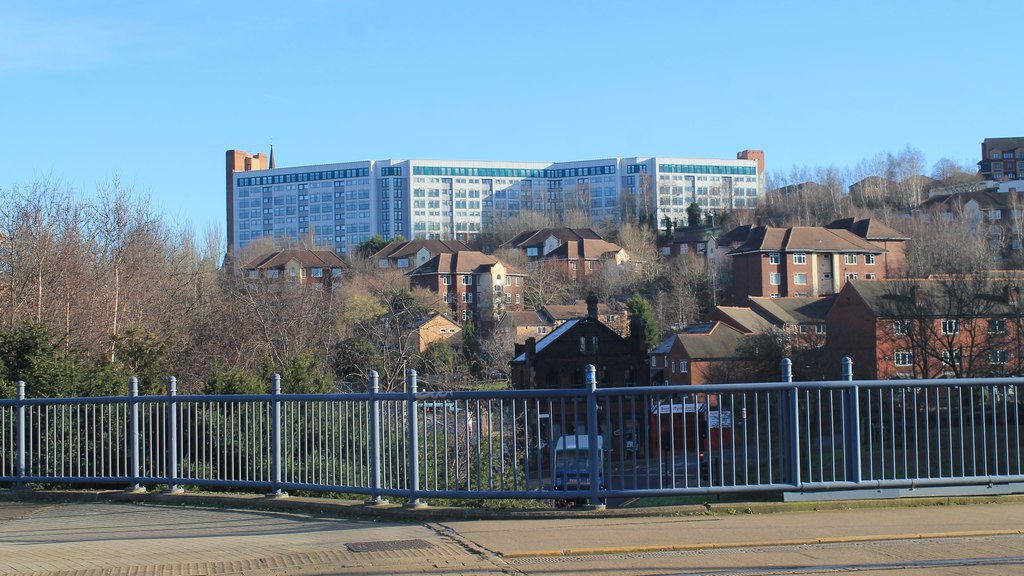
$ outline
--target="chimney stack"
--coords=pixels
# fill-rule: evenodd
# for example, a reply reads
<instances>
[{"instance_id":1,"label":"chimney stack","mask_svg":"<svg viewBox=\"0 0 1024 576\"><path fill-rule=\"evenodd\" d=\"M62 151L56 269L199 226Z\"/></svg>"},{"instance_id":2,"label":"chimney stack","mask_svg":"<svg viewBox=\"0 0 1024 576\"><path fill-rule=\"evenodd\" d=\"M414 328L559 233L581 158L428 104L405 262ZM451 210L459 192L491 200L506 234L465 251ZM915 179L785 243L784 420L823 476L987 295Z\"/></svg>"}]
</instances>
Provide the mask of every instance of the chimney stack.
<instances>
[{"instance_id":1,"label":"chimney stack","mask_svg":"<svg viewBox=\"0 0 1024 576\"><path fill-rule=\"evenodd\" d=\"M598 320L598 298L595 293L592 291L589 292L586 300L587 308L587 316L594 320Z\"/></svg>"}]
</instances>

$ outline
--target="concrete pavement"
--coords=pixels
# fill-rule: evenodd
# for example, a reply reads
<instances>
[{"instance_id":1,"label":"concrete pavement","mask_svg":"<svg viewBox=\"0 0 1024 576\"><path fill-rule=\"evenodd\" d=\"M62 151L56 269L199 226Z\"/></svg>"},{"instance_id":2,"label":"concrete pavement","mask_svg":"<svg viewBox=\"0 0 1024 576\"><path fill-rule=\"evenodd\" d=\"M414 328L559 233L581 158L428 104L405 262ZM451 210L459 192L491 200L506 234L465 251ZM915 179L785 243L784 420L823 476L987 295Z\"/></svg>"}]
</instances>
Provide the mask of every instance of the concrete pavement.
<instances>
[{"instance_id":1,"label":"concrete pavement","mask_svg":"<svg viewBox=\"0 0 1024 576\"><path fill-rule=\"evenodd\" d=\"M806 506L773 506L784 511L768 513L770 505L723 505L709 514L701 507L606 513L516 513L503 517L459 518L466 513L434 509L426 514L401 509L369 510L360 505L311 499L265 500L249 496L188 496L184 498L147 496L148 505L120 502L82 502L83 494L63 494L76 502L26 500L39 494L0 493L0 575L77 576L244 574L561 574L600 570L606 574L706 573L749 570L812 563L835 568L872 560L883 573L893 558L902 558L899 570L915 568L935 574L939 562L957 562L954 573L1000 574L1024 571L1024 501L1018 498L975 500L973 504L911 506L810 511ZM217 503L217 508L160 505L158 502ZM964 557L981 572L965 571Z\"/></svg>"}]
</instances>

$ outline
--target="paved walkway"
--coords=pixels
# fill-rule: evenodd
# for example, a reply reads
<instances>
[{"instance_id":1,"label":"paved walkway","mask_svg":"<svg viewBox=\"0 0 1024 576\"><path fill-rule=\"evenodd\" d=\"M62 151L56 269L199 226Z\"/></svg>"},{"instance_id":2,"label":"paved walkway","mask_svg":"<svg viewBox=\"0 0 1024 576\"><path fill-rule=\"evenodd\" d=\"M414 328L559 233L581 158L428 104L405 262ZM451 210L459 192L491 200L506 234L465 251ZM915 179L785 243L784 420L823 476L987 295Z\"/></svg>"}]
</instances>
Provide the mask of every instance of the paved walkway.
<instances>
[{"instance_id":1,"label":"paved walkway","mask_svg":"<svg viewBox=\"0 0 1024 576\"><path fill-rule=\"evenodd\" d=\"M949 552L967 542L979 550L973 565L986 562L991 574L1024 572L1024 502L1014 500L983 504L746 514L742 507L712 515L626 517L586 513L572 518L535 518L419 521L342 518L311 513L117 503L43 503L0 500L0 575L73 576L267 574L549 574L601 570L604 574L679 573L688 560L678 555L670 563L664 554L701 554L698 565L710 567L708 552L744 551L717 559L736 570L763 565L775 556L799 548L801 556L811 557L809 546L834 546L820 551L820 557L865 558L864 542L892 542L879 558L889 558L896 554L930 562L945 562ZM563 564L572 557L572 568Z\"/></svg>"}]
</instances>

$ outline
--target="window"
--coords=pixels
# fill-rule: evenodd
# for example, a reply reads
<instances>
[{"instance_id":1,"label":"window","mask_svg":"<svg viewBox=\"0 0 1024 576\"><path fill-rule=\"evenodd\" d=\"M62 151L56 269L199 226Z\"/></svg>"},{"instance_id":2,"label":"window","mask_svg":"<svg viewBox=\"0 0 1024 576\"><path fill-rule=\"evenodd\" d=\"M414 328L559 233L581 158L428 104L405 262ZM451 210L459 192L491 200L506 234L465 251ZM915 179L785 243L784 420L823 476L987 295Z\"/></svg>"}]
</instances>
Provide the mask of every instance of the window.
<instances>
[{"instance_id":1,"label":"window","mask_svg":"<svg viewBox=\"0 0 1024 576\"><path fill-rule=\"evenodd\" d=\"M462 294L462 301L465 303L472 303L473 301L473 293L469 292L467 292Z\"/></svg>"},{"instance_id":2,"label":"window","mask_svg":"<svg viewBox=\"0 0 1024 576\"><path fill-rule=\"evenodd\" d=\"M954 335L959 333L959 320L955 319L943 319L942 322L942 333L945 335Z\"/></svg>"},{"instance_id":3,"label":"window","mask_svg":"<svg viewBox=\"0 0 1024 576\"><path fill-rule=\"evenodd\" d=\"M449 303L449 295L447 292L443 292L442 295L442 299L444 303Z\"/></svg>"},{"instance_id":4,"label":"window","mask_svg":"<svg viewBox=\"0 0 1024 576\"><path fill-rule=\"evenodd\" d=\"M804 324L800 324L802 325L799 325L799 333L802 334L808 334L809 330L809 329L808 325Z\"/></svg>"},{"instance_id":5,"label":"window","mask_svg":"<svg viewBox=\"0 0 1024 576\"><path fill-rule=\"evenodd\" d=\"M865 279L873 280L876 279L876 275L873 273L868 273L866 274L865 275Z\"/></svg>"},{"instance_id":6,"label":"window","mask_svg":"<svg viewBox=\"0 0 1024 576\"><path fill-rule=\"evenodd\" d=\"M844 274L846 280L858 279L858 274L856 273L845 273L845 276Z\"/></svg>"},{"instance_id":7,"label":"window","mask_svg":"<svg viewBox=\"0 0 1024 576\"><path fill-rule=\"evenodd\" d=\"M876 255L872 254L866 254L865 257L865 264L868 265L875 265L876 260Z\"/></svg>"},{"instance_id":8,"label":"window","mask_svg":"<svg viewBox=\"0 0 1024 576\"><path fill-rule=\"evenodd\" d=\"M893 320L893 334L897 336L905 336L910 334L912 329L912 324L910 320Z\"/></svg>"},{"instance_id":9,"label":"window","mask_svg":"<svg viewBox=\"0 0 1024 576\"><path fill-rule=\"evenodd\" d=\"M826 325L823 323L819 323L817 326L817 334L825 334L826 332Z\"/></svg>"},{"instance_id":10,"label":"window","mask_svg":"<svg viewBox=\"0 0 1024 576\"><path fill-rule=\"evenodd\" d=\"M778 293L772 293L768 296L771 298L780 298L780 294Z\"/></svg>"},{"instance_id":11,"label":"window","mask_svg":"<svg viewBox=\"0 0 1024 576\"><path fill-rule=\"evenodd\" d=\"M275 269L268 269L267 272L267 278L277 278L279 273L279 271Z\"/></svg>"},{"instance_id":12,"label":"window","mask_svg":"<svg viewBox=\"0 0 1024 576\"><path fill-rule=\"evenodd\" d=\"M990 221L993 220L998 220L1002 219L1001 210L990 210L988 213L988 218Z\"/></svg>"},{"instance_id":13,"label":"window","mask_svg":"<svg viewBox=\"0 0 1024 576\"><path fill-rule=\"evenodd\" d=\"M473 283L473 279L471 275L462 275L461 277L461 281L462 285L472 285Z\"/></svg>"},{"instance_id":14,"label":"window","mask_svg":"<svg viewBox=\"0 0 1024 576\"><path fill-rule=\"evenodd\" d=\"M337 277L341 276L342 273L342 269L340 267L336 267L331 269L331 273L332 277Z\"/></svg>"},{"instance_id":15,"label":"window","mask_svg":"<svg viewBox=\"0 0 1024 576\"><path fill-rule=\"evenodd\" d=\"M994 318L988 320L988 334L1006 334L1006 323L1005 319L999 318Z\"/></svg>"},{"instance_id":16,"label":"window","mask_svg":"<svg viewBox=\"0 0 1024 576\"><path fill-rule=\"evenodd\" d=\"M409 266L409 260L406 258L401 258L397 260L397 267L400 268L404 268Z\"/></svg>"},{"instance_id":17,"label":"window","mask_svg":"<svg viewBox=\"0 0 1024 576\"><path fill-rule=\"evenodd\" d=\"M534 257L538 256L538 249L535 247L527 247L526 252L527 256Z\"/></svg>"},{"instance_id":18,"label":"window","mask_svg":"<svg viewBox=\"0 0 1024 576\"><path fill-rule=\"evenodd\" d=\"M792 258L793 260L793 264L806 264L807 258L805 253L794 253Z\"/></svg>"},{"instance_id":19,"label":"window","mask_svg":"<svg viewBox=\"0 0 1024 576\"><path fill-rule=\"evenodd\" d=\"M806 285L807 281L807 273L794 273L793 280L794 284L799 285Z\"/></svg>"},{"instance_id":20,"label":"window","mask_svg":"<svg viewBox=\"0 0 1024 576\"><path fill-rule=\"evenodd\" d=\"M999 349L990 351L989 356L989 360L991 364L997 365L1006 364L1008 361L1008 351Z\"/></svg>"},{"instance_id":21,"label":"window","mask_svg":"<svg viewBox=\"0 0 1024 576\"><path fill-rule=\"evenodd\" d=\"M780 285L781 281L781 273L770 273L769 277L769 281L770 285Z\"/></svg>"},{"instance_id":22,"label":"window","mask_svg":"<svg viewBox=\"0 0 1024 576\"><path fill-rule=\"evenodd\" d=\"M315 268L311 269L311 276L315 278L322 278L323 276L323 269L321 268Z\"/></svg>"},{"instance_id":23,"label":"window","mask_svg":"<svg viewBox=\"0 0 1024 576\"><path fill-rule=\"evenodd\" d=\"M442 284L447 286L451 284L451 276L447 275L443 275L441 276L442 282Z\"/></svg>"},{"instance_id":24,"label":"window","mask_svg":"<svg viewBox=\"0 0 1024 576\"><path fill-rule=\"evenodd\" d=\"M848 265L853 265L857 264L858 259L856 254L844 254L844 263Z\"/></svg>"},{"instance_id":25,"label":"window","mask_svg":"<svg viewBox=\"0 0 1024 576\"><path fill-rule=\"evenodd\" d=\"M688 361L686 360L680 360L679 363L679 371L680 373L684 373L688 372Z\"/></svg>"},{"instance_id":26,"label":"window","mask_svg":"<svg viewBox=\"0 0 1024 576\"><path fill-rule=\"evenodd\" d=\"M960 350L943 350L942 355L942 361L947 365L952 366L956 366L961 364L962 354Z\"/></svg>"},{"instance_id":27,"label":"window","mask_svg":"<svg viewBox=\"0 0 1024 576\"><path fill-rule=\"evenodd\" d=\"M913 365L913 353L909 351L896 351L894 354L894 362L895 366L900 367L905 367Z\"/></svg>"}]
</instances>

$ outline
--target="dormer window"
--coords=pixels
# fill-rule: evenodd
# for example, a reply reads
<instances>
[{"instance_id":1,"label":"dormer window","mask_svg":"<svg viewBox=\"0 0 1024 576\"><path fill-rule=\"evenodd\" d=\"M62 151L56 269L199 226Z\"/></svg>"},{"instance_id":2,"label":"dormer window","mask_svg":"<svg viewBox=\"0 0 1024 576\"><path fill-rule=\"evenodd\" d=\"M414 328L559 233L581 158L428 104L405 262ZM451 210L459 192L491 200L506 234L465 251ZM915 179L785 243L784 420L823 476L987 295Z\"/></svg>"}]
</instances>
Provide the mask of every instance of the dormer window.
<instances>
[{"instance_id":1,"label":"dormer window","mask_svg":"<svg viewBox=\"0 0 1024 576\"><path fill-rule=\"evenodd\" d=\"M526 252L527 256L532 257L536 257L538 254L538 249L535 247L527 247Z\"/></svg>"}]
</instances>

